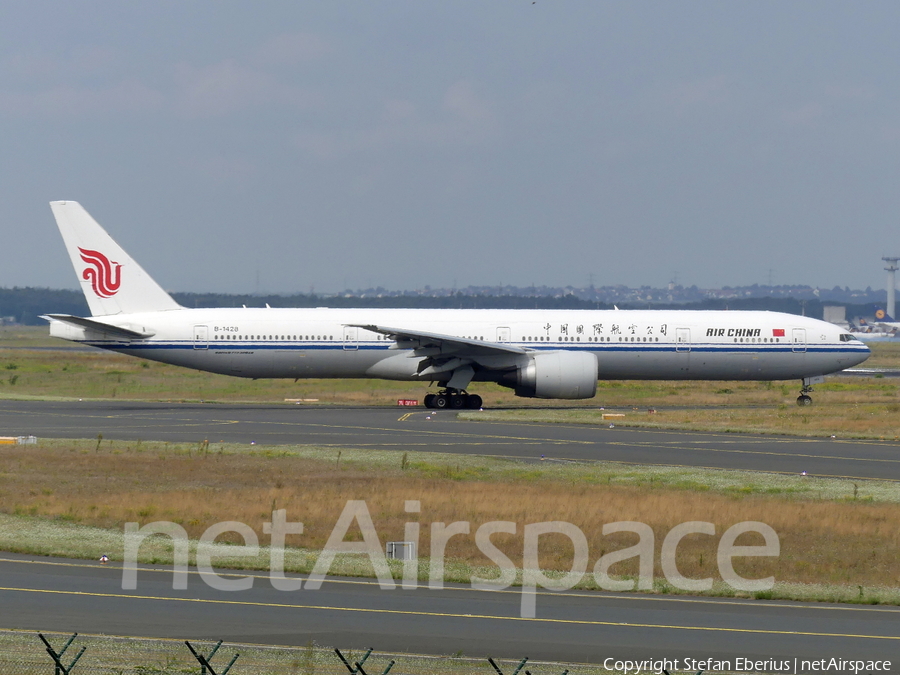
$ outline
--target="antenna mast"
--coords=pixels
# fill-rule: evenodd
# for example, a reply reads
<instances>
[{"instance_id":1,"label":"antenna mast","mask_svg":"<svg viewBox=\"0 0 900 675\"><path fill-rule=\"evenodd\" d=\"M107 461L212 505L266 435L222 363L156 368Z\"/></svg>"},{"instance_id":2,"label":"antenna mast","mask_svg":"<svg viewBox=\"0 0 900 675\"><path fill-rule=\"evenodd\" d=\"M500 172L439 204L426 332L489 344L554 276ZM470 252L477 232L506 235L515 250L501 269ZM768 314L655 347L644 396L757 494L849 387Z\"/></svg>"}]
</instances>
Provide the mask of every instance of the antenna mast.
<instances>
[{"instance_id":1,"label":"antenna mast","mask_svg":"<svg viewBox=\"0 0 900 675\"><path fill-rule=\"evenodd\" d=\"M895 272L899 269L897 265L898 261L900 261L900 257L884 257L881 259L889 264L884 268L888 273L887 298L887 304L886 311L891 316L896 316L895 307L895 291L896 287Z\"/></svg>"}]
</instances>

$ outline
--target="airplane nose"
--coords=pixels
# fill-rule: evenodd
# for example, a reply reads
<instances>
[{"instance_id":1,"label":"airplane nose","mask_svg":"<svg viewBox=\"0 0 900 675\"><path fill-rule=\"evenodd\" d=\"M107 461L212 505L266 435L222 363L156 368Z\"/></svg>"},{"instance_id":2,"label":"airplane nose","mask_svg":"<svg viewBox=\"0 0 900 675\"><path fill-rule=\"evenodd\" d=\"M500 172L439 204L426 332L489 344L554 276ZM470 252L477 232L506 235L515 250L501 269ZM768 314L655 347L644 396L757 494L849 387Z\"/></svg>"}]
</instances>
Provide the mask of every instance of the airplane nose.
<instances>
[{"instance_id":1,"label":"airplane nose","mask_svg":"<svg viewBox=\"0 0 900 675\"><path fill-rule=\"evenodd\" d=\"M863 345L863 349L859 350L859 354L855 356L853 365L857 365L867 360L871 355L871 348L867 345Z\"/></svg>"}]
</instances>

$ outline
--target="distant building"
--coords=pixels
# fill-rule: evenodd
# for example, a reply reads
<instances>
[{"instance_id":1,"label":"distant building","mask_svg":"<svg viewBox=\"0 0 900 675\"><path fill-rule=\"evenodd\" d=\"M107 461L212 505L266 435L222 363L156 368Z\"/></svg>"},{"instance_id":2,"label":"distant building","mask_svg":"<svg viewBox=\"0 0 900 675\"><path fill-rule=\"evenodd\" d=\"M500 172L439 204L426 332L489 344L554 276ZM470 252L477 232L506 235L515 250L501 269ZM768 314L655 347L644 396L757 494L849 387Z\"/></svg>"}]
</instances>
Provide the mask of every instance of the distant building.
<instances>
[{"instance_id":1,"label":"distant building","mask_svg":"<svg viewBox=\"0 0 900 675\"><path fill-rule=\"evenodd\" d=\"M846 307L842 306L826 306L823 307L823 320L844 327L848 327L849 325L846 319Z\"/></svg>"}]
</instances>

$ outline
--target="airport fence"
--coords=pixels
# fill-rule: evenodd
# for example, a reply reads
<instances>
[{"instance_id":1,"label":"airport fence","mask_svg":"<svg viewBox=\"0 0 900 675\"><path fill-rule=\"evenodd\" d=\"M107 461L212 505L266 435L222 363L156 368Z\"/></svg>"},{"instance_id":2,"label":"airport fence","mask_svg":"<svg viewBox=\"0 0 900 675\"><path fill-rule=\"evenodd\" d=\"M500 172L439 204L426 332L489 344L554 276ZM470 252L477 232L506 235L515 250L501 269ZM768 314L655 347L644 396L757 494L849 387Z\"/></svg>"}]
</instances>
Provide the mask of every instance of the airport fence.
<instances>
[{"instance_id":1,"label":"airport fence","mask_svg":"<svg viewBox=\"0 0 900 675\"><path fill-rule=\"evenodd\" d=\"M405 653L389 654L369 650L336 649L311 643L303 647L274 647L203 640L148 639L26 631L1 630L0 635L0 675L318 675L583 675L600 673L598 667L531 661L526 658L514 660L469 657L460 653L442 656L429 656Z\"/></svg>"}]
</instances>

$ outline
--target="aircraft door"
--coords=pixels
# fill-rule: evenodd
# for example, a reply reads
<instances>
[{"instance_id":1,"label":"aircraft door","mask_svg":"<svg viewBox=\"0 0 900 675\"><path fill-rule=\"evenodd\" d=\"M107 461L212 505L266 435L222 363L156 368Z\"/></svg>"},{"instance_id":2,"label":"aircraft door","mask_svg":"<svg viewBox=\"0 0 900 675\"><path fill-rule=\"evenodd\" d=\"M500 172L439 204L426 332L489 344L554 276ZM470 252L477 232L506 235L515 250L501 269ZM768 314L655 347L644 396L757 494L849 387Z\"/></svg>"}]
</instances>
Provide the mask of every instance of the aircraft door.
<instances>
[{"instance_id":1,"label":"aircraft door","mask_svg":"<svg viewBox=\"0 0 900 675\"><path fill-rule=\"evenodd\" d=\"M691 341L690 328L676 328L676 352L691 352Z\"/></svg>"},{"instance_id":2,"label":"aircraft door","mask_svg":"<svg viewBox=\"0 0 900 675\"><path fill-rule=\"evenodd\" d=\"M343 344L343 350L358 350L358 327L346 326L344 327Z\"/></svg>"},{"instance_id":3,"label":"aircraft door","mask_svg":"<svg viewBox=\"0 0 900 675\"><path fill-rule=\"evenodd\" d=\"M792 351L800 353L807 351L806 330L802 328L794 328L792 331Z\"/></svg>"},{"instance_id":4,"label":"aircraft door","mask_svg":"<svg viewBox=\"0 0 900 675\"><path fill-rule=\"evenodd\" d=\"M508 327L498 327L496 332L497 342L505 343L509 343L511 340L511 329Z\"/></svg>"},{"instance_id":5,"label":"aircraft door","mask_svg":"<svg viewBox=\"0 0 900 675\"><path fill-rule=\"evenodd\" d=\"M202 350L208 349L209 344L208 339L208 327L205 325L195 325L193 333L193 349Z\"/></svg>"}]
</instances>

